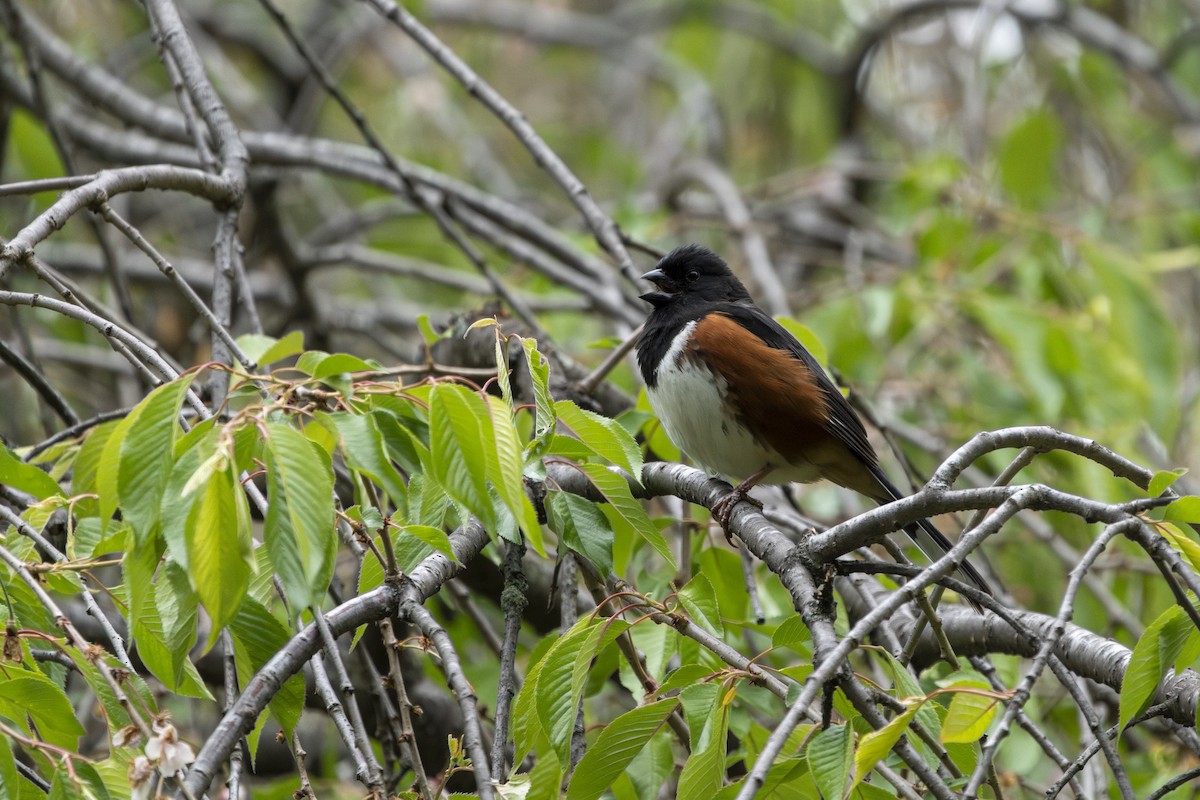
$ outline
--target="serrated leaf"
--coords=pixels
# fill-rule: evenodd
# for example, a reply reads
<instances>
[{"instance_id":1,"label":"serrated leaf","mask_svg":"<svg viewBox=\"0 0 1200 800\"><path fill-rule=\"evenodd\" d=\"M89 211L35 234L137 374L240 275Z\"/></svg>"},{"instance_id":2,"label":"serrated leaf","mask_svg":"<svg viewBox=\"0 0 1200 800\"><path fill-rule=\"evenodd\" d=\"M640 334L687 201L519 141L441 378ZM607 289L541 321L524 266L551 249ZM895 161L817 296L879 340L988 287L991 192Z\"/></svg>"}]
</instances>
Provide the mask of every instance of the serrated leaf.
<instances>
[{"instance_id":1,"label":"serrated leaf","mask_svg":"<svg viewBox=\"0 0 1200 800\"><path fill-rule=\"evenodd\" d=\"M846 725L833 725L817 733L809 742L805 751L812 774L823 796L827 798L839 798L843 795L849 775L853 754L853 738L851 728Z\"/></svg>"},{"instance_id":2,"label":"serrated leaf","mask_svg":"<svg viewBox=\"0 0 1200 800\"><path fill-rule=\"evenodd\" d=\"M431 346L449 335L449 331L437 332L433 328L428 314L419 314L416 320L417 326L427 346Z\"/></svg>"},{"instance_id":3,"label":"serrated leaf","mask_svg":"<svg viewBox=\"0 0 1200 800\"><path fill-rule=\"evenodd\" d=\"M986 732L998 709L999 701L995 696L968 691L958 691L953 694L939 737L942 742L967 744L978 741ZM990 686L983 682L965 682L957 684L960 688L976 688L990 691Z\"/></svg>"},{"instance_id":4,"label":"serrated leaf","mask_svg":"<svg viewBox=\"0 0 1200 800\"><path fill-rule=\"evenodd\" d=\"M0 674L0 714L22 725L27 716L32 720L41 738L53 745L73 752L77 750L79 737L86 733L83 727L77 720L73 706L62 689L39 671L9 670L7 675Z\"/></svg>"},{"instance_id":5,"label":"serrated leaf","mask_svg":"<svg viewBox=\"0 0 1200 800\"><path fill-rule=\"evenodd\" d=\"M783 621L776 629L772 636L772 647L777 649L787 647L807 657L811 657L811 652L805 643L811 640L811 634L799 614L792 614Z\"/></svg>"},{"instance_id":6,"label":"serrated leaf","mask_svg":"<svg viewBox=\"0 0 1200 800\"><path fill-rule=\"evenodd\" d=\"M157 522L163 492L174 458L174 444L180 433L179 420L180 407L192 379L190 374L154 389L126 418L108 444L119 449L116 488L124 518L140 542L145 542Z\"/></svg>"},{"instance_id":7,"label":"serrated leaf","mask_svg":"<svg viewBox=\"0 0 1200 800\"><path fill-rule=\"evenodd\" d=\"M328 454L290 426L278 423L268 423L265 449L269 506L264 523L264 539L273 565L283 583L293 615L321 600L331 579L337 542L334 526L333 475Z\"/></svg>"},{"instance_id":8,"label":"serrated leaf","mask_svg":"<svg viewBox=\"0 0 1200 800\"><path fill-rule=\"evenodd\" d=\"M904 701L919 699L926 700L926 695L915 678L904 665L899 662L894 656L886 651L882 651L893 677L894 693L897 699ZM938 730L940 726L940 720L932 704L920 704L917 710L917 722L925 730L930 732Z\"/></svg>"},{"instance_id":9,"label":"serrated leaf","mask_svg":"<svg viewBox=\"0 0 1200 800\"><path fill-rule=\"evenodd\" d=\"M407 508L407 489L403 479L386 454L383 435L375 414L336 413L320 415L319 419L332 425L338 433L347 465L353 470L359 471L381 486L397 509Z\"/></svg>"},{"instance_id":10,"label":"serrated leaf","mask_svg":"<svg viewBox=\"0 0 1200 800\"><path fill-rule=\"evenodd\" d=\"M672 747L672 737L670 733L662 732L652 737L650 741L632 761L625 773L634 788L638 800L656 800L661 787L667 783L670 776L675 770L675 759Z\"/></svg>"},{"instance_id":11,"label":"serrated leaf","mask_svg":"<svg viewBox=\"0 0 1200 800\"><path fill-rule=\"evenodd\" d=\"M173 690L177 687L183 668L183 662L187 660L190 649L196 641L198 598L192 589L188 574L179 564L168 560L161 568L154 586L154 596L158 617L161 622L163 642L170 655L173 665L172 674L173 680L166 683Z\"/></svg>"},{"instance_id":12,"label":"serrated leaf","mask_svg":"<svg viewBox=\"0 0 1200 800\"><path fill-rule=\"evenodd\" d=\"M589 647L594 631L599 630L596 620L589 620L583 627L577 626L552 647L543 660L543 665L538 681L536 697L538 712L543 722L543 726L560 761L565 763L569 755L569 747L579 700L583 685L577 666L585 660L590 661L595 646Z\"/></svg>"},{"instance_id":13,"label":"serrated leaf","mask_svg":"<svg viewBox=\"0 0 1200 800\"><path fill-rule=\"evenodd\" d=\"M511 409L514 405L511 386L511 379L507 349L508 345L508 339L498 334L495 341L494 350L497 369L497 384L501 391L501 395L504 401Z\"/></svg>"},{"instance_id":14,"label":"serrated leaf","mask_svg":"<svg viewBox=\"0 0 1200 800\"><path fill-rule=\"evenodd\" d=\"M183 488L191 482L195 472L217 451L219 435L216 430L209 430L205 435L195 441L191 447L178 456L169 473L163 494L159 513L160 531L166 545L168 557L186 570L188 566L187 524L192 511L203 492L184 493ZM144 547L145 543L137 543Z\"/></svg>"},{"instance_id":15,"label":"serrated leaf","mask_svg":"<svg viewBox=\"0 0 1200 800\"><path fill-rule=\"evenodd\" d=\"M618 717L603 730L595 743L591 745L577 767L567 792L567 800L595 800L610 786L665 722L666 718L679 704L679 699L671 698L634 709Z\"/></svg>"},{"instance_id":16,"label":"serrated leaf","mask_svg":"<svg viewBox=\"0 0 1200 800\"><path fill-rule=\"evenodd\" d=\"M541 440L553 430L556 420L555 408L549 390L549 363L537 347L536 339L522 338L521 342L526 356L526 361L533 387L536 407L536 419L534 429L534 440Z\"/></svg>"},{"instance_id":17,"label":"serrated leaf","mask_svg":"<svg viewBox=\"0 0 1200 800\"><path fill-rule=\"evenodd\" d=\"M402 536L410 536L447 556L457 564L457 561L448 535L441 529L423 525L405 525L398 528L397 535Z\"/></svg>"},{"instance_id":18,"label":"serrated leaf","mask_svg":"<svg viewBox=\"0 0 1200 800\"><path fill-rule=\"evenodd\" d=\"M252 599L248 598L230 623L230 630L235 644L235 659L240 683L244 686L254 674L290 641L291 633L288 628L268 611L265 606ZM289 736L300 719L306 693L303 673L296 673L287 679L272 696L269 705L270 712Z\"/></svg>"},{"instance_id":19,"label":"serrated leaf","mask_svg":"<svg viewBox=\"0 0 1200 800\"><path fill-rule=\"evenodd\" d=\"M593 450L627 472L636 482L640 483L643 460L641 450L631 435L617 421L580 408L572 402L563 400L555 403L554 407L558 420L568 427Z\"/></svg>"},{"instance_id":20,"label":"serrated leaf","mask_svg":"<svg viewBox=\"0 0 1200 800\"><path fill-rule=\"evenodd\" d=\"M1155 473L1148 485L1147 492L1150 497L1158 497L1177 480L1189 471L1185 468L1180 468L1173 470L1162 470Z\"/></svg>"},{"instance_id":21,"label":"serrated leaf","mask_svg":"<svg viewBox=\"0 0 1200 800\"><path fill-rule=\"evenodd\" d=\"M95 427L90 431L80 447L72 468L71 487L71 494L75 496L99 493L98 480L98 467L110 437L124 420L111 420ZM99 515L99 505L95 499L82 499L76 502L76 514L82 516Z\"/></svg>"},{"instance_id":22,"label":"serrated leaf","mask_svg":"<svg viewBox=\"0 0 1200 800\"><path fill-rule=\"evenodd\" d=\"M629 626L624 621L589 618L583 619L552 643L545 655L530 672L514 706L514 739L519 751L531 745L538 732L544 732L561 763L567 762L576 713L593 659Z\"/></svg>"},{"instance_id":23,"label":"serrated leaf","mask_svg":"<svg viewBox=\"0 0 1200 800\"><path fill-rule=\"evenodd\" d=\"M110 800L111 796L100 775L91 764L81 760L73 760L70 768L64 763L60 763L52 778L48 800Z\"/></svg>"},{"instance_id":24,"label":"serrated leaf","mask_svg":"<svg viewBox=\"0 0 1200 800\"><path fill-rule=\"evenodd\" d=\"M709 705L711 712L704 718L699 718L695 710L687 715L693 738L692 752L680 773L678 797L701 798L710 797L720 789L725 771L726 749L730 704L722 693L722 687L716 684L708 684L703 687L693 687L680 695L686 709L688 702L687 695L695 689L711 689L713 700ZM706 702L701 702L693 708L703 706Z\"/></svg>"},{"instance_id":25,"label":"serrated leaf","mask_svg":"<svg viewBox=\"0 0 1200 800\"><path fill-rule=\"evenodd\" d=\"M586 464L580 466L607 501L611 514L605 512L615 529L619 524L645 540L667 563L672 571L677 571L675 559L662 533L653 525L640 502L634 499L625 478L600 464Z\"/></svg>"},{"instance_id":26,"label":"serrated leaf","mask_svg":"<svg viewBox=\"0 0 1200 800\"><path fill-rule=\"evenodd\" d=\"M56 481L40 468L31 464L26 464L0 442L0 483L33 495L40 500L50 497L63 494Z\"/></svg>"},{"instance_id":27,"label":"serrated leaf","mask_svg":"<svg viewBox=\"0 0 1200 800\"><path fill-rule=\"evenodd\" d=\"M693 622L719 637L723 636L724 630L716 594L712 584L704 574L698 573L678 592L677 596Z\"/></svg>"},{"instance_id":28,"label":"serrated leaf","mask_svg":"<svg viewBox=\"0 0 1200 800\"><path fill-rule=\"evenodd\" d=\"M15 759L12 751L11 740L7 737L0 737L0 797L21 798L21 789Z\"/></svg>"},{"instance_id":29,"label":"serrated leaf","mask_svg":"<svg viewBox=\"0 0 1200 800\"><path fill-rule=\"evenodd\" d=\"M1178 551L1182 554L1196 571L1200 573L1200 545L1184 530L1170 523L1161 523L1159 529L1162 534L1172 545Z\"/></svg>"},{"instance_id":30,"label":"serrated leaf","mask_svg":"<svg viewBox=\"0 0 1200 800\"><path fill-rule=\"evenodd\" d=\"M542 533L536 511L524 489L522 448L519 442L511 408L501 400L488 395L487 406L491 416L491 428L494 438L494 459L489 462L489 472L493 487L527 537L529 543L539 555L545 556Z\"/></svg>"},{"instance_id":31,"label":"serrated leaf","mask_svg":"<svg viewBox=\"0 0 1200 800\"><path fill-rule=\"evenodd\" d=\"M537 761L532 770L528 773L529 781L529 792L527 800L560 800L561 796L559 789L562 782L562 768L551 749L544 752L540 752Z\"/></svg>"},{"instance_id":32,"label":"serrated leaf","mask_svg":"<svg viewBox=\"0 0 1200 800\"><path fill-rule=\"evenodd\" d=\"M1179 498L1168 505L1164 511L1164 519L1187 523L1200 523L1200 496L1188 495Z\"/></svg>"},{"instance_id":33,"label":"serrated leaf","mask_svg":"<svg viewBox=\"0 0 1200 800\"><path fill-rule=\"evenodd\" d=\"M1191 668L1200 658L1200 632L1194 628L1190 630L1186 639L1174 661L1173 667L1176 673L1180 673L1185 669Z\"/></svg>"},{"instance_id":34,"label":"serrated leaf","mask_svg":"<svg viewBox=\"0 0 1200 800\"><path fill-rule=\"evenodd\" d=\"M684 664L672 671L660 685L659 690L660 694L676 690L680 690L699 683L713 675L713 670L705 666L693 663L694 664Z\"/></svg>"},{"instance_id":35,"label":"serrated leaf","mask_svg":"<svg viewBox=\"0 0 1200 800\"><path fill-rule=\"evenodd\" d=\"M891 749L905 733L916 714L921 703L917 701L912 704L901 714L894 718L886 725L863 736L854 755L854 779L850 789L857 787L878 762L886 758Z\"/></svg>"},{"instance_id":36,"label":"serrated leaf","mask_svg":"<svg viewBox=\"0 0 1200 800\"><path fill-rule=\"evenodd\" d=\"M322 361L331 355L325 351L315 350L310 350L303 353L297 361L295 368L304 374L311 375L314 370L318 368Z\"/></svg>"},{"instance_id":37,"label":"serrated leaf","mask_svg":"<svg viewBox=\"0 0 1200 800\"><path fill-rule=\"evenodd\" d=\"M1127 723L1148 707L1154 698L1155 691L1167 669L1172 666L1192 630L1192 625L1185 611L1178 606L1171 606L1147 627L1136 644L1126 668L1120 691L1120 726L1123 730Z\"/></svg>"},{"instance_id":38,"label":"serrated leaf","mask_svg":"<svg viewBox=\"0 0 1200 800\"><path fill-rule=\"evenodd\" d=\"M346 353L336 353L324 357L313 368L311 374L314 379L323 379L339 375L360 372L368 372L382 369L382 365L377 361L363 359Z\"/></svg>"},{"instance_id":39,"label":"serrated leaf","mask_svg":"<svg viewBox=\"0 0 1200 800\"><path fill-rule=\"evenodd\" d=\"M569 492L552 491L547 495L546 504L550 526L561 537L563 544L573 551L580 554L593 563L601 575L608 575L613 570L613 532L607 518L593 502Z\"/></svg>"},{"instance_id":40,"label":"serrated leaf","mask_svg":"<svg viewBox=\"0 0 1200 800\"><path fill-rule=\"evenodd\" d=\"M196 591L212 619L212 626L206 649L211 647L222 629L236 612L247 592L253 564L249 514L244 493L229 467L213 475L188 516L186 535L188 552L189 573Z\"/></svg>"},{"instance_id":41,"label":"serrated leaf","mask_svg":"<svg viewBox=\"0 0 1200 800\"><path fill-rule=\"evenodd\" d=\"M246 334L238 336L236 340L244 355L260 366L265 366L286 357L302 352L303 348L303 335L301 331L294 331L279 339L261 334Z\"/></svg>"},{"instance_id":42,"label":"serrated leaf","mask_svg":"<svg viewBox=\"0 0 1200 800\"><path fill-rule=\"evenodd\" d=\"M480 518L488 529L495 529L495 514L487 487L489 464L495 459L493 433L485 428L485 420L490 427L490 416L477 394L459 386L440 382L431 392L429 416L431 432L430 453L434 477L452 499Z\"/></svg>"}]
</instances>

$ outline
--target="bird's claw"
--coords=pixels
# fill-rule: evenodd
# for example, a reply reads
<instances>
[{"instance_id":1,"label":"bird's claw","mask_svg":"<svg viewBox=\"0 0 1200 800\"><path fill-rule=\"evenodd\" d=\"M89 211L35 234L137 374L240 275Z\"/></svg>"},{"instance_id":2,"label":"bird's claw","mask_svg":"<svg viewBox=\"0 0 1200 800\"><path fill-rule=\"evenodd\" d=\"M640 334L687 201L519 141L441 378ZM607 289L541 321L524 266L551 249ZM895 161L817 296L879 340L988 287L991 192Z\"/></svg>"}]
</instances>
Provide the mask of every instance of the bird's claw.
<instances>
[{"instance_id":1,"label":"bird's claw","mask_svg":"<svg viewBox=\"0 0 1200 800\"><path fill-rule=\"evenodd\" d=\"M754 506L761 511L763 507L763 503L748 494L749 489L736 485L730 492L718 500L711 508L711 516L721 527L726 538L730 545L734 544L732 533L729 528L729 523L734 509L737 504L744 501Z\"/></svg>"}]
</instances>

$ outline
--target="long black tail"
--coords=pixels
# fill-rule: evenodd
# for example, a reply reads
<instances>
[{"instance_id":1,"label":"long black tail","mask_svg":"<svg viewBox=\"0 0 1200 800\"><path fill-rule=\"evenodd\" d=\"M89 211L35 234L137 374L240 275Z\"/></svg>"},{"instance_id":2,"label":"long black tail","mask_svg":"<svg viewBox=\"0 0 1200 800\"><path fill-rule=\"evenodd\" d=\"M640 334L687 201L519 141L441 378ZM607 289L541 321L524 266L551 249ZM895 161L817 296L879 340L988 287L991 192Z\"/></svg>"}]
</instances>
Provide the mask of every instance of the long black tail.
<instances>
[{"instance_id":1,"label":"long black tail","mask_svg":"<svg viewBox=\"0 0 1200 800\"><path fill-rule=\"evenodd\" d=\"M953 544L946 536L936 529L928 519L920 519L914 524L906 526L905 530L927 557L933 559L949 551ZM953 575L958 578L974 585L982 591L990 595L995 594L987 581L969 561L964 560ZM881 486L890 497L880 499L881 504L900 499L906 496L894 485L878 467L871 470ZM974 608L983 611L979 604L967 598Z\"/></svg>"}]
</instances>

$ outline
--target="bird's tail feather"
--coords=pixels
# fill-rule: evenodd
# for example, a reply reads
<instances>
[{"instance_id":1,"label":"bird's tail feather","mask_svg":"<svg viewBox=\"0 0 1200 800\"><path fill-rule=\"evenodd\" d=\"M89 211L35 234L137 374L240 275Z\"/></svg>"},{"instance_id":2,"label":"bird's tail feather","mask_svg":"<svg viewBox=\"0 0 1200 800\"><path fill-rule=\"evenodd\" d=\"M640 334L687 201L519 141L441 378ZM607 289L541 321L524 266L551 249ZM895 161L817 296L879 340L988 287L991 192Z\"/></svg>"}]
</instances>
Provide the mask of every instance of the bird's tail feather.
<instances>
[{"instance_id":1,"label":"bird's tail feather","mask_svg":"<svg viewBox=\"0 0 1200 800\"><path fill-rule=\"evenodd\" d=\"M904 529L926 557L933 559L949 551L953 544L947 537L934 527L930 520L922 518ZM964 560L953 575L958 578L975 586L988 595L995 594L987 581L969 561ZM886 496L876 498L881 504L901 499L905 496L887 477L877 466L871 470L882 488L886 492ZM982 610L978 604L968 599L977 610Z\"/></svg>"}]
</instances>

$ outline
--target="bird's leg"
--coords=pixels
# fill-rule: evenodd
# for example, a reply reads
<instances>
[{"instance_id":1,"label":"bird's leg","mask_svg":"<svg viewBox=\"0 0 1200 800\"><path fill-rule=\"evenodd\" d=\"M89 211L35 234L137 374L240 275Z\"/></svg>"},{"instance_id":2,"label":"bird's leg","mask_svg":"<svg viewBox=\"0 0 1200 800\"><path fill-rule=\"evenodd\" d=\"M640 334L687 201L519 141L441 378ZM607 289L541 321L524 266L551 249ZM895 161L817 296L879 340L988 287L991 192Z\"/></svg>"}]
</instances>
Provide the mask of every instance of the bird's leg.
<instances>
[{"instance_id":1,"label":"bird's leg","mask_svg":"<svg viewBox=\"0 0 1200 800\"><path fill-rule=\"evenodd\" d=\"M761 511L762 503L748 497L748 491L769 475L774 469L773 465L768 464L740 482L727 494L717 501L711 509L712 518L720 524L725 533L727 539L732 545L732 540L727 526L734 507L738 503L745 500L757 506Z\"/></svg>"}]
</instances>

